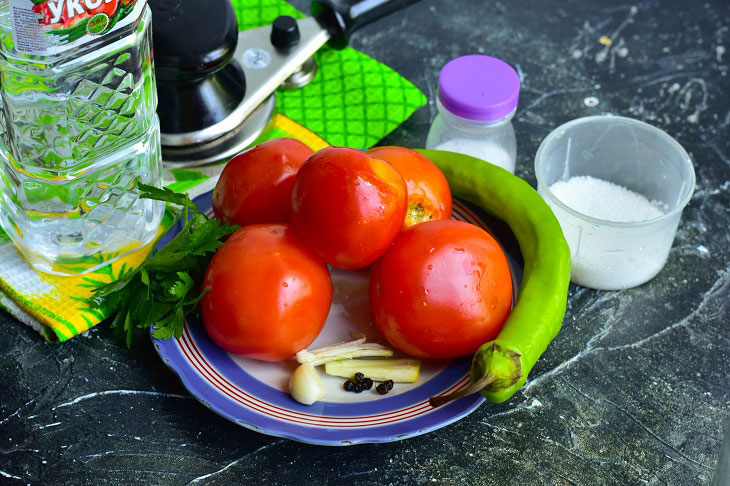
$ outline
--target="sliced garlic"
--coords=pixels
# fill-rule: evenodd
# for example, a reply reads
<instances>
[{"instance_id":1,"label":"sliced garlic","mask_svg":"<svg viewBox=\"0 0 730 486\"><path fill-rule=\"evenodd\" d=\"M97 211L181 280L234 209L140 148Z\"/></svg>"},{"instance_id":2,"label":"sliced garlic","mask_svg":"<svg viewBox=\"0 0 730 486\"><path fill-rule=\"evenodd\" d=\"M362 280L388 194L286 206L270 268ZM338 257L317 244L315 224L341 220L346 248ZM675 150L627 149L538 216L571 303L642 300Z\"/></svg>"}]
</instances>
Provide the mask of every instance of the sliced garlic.
<instances>
[{"instance_id":1,"label":"sliced garlic","mask_svg":"<svg viewBox=\"0 0 730 486\"><path fill-rule=\"evenodd\" d=\"M299 363L311 363L314 367L328 362L350 358L371 356L386 357L393 355L393 350L377 343L366 343L364 337L350 342L343 342L332 345L322 347L311 351L303 350L296 354L296 358Z\"/></svg>"}]
</instances>

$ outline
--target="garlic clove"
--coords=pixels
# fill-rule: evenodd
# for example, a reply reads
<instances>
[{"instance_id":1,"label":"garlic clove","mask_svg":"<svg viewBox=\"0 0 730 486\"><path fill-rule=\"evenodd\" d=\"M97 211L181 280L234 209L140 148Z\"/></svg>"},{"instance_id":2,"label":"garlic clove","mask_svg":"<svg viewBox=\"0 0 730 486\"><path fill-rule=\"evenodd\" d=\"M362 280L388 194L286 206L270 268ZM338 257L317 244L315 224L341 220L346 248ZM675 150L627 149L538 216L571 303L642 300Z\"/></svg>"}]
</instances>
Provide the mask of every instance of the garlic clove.
<instances>
[{"instance_id":1,"label":"garlic clove","mask_svg":"<svg viewBox=\"0 0 730 486\"><path fill-rule=\"evenodd\" d=\"M317 371L311 363L305 363L297 367L290 378L289 387L290 395L297 401L306 405L310 405L321 399L325 394L325 387Z\"/></svg>"}]
</instances>

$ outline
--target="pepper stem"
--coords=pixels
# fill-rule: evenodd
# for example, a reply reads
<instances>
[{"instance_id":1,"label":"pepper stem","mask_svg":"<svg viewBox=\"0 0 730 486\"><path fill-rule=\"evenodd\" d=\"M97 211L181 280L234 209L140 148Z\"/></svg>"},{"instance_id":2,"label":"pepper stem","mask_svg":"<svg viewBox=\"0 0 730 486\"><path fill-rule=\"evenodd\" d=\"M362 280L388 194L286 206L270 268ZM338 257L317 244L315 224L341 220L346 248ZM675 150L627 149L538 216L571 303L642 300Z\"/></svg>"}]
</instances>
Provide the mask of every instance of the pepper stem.
<instances>
[{"instance_id":1,"label":"pepper stem","mask_svg":"<svg viewBox=\"0 0 730 486\"><path fill-rule=\"evenodd\" d=\"M496 375L490 373L485 375L476 382L473 383L461 390L450 394L431 397L429 400L430 405L435 408L457 399L467 396L480 391L497 379Z\"/></svg>"}]
</instances>

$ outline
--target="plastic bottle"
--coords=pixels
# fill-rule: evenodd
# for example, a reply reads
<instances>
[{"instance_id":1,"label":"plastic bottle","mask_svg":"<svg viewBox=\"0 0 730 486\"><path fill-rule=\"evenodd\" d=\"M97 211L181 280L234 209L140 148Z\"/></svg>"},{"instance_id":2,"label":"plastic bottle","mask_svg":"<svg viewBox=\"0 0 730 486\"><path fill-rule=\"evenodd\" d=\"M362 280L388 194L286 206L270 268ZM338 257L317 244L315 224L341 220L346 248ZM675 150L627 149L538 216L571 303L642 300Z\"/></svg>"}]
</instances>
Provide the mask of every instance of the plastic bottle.
<instances>
[{"instance_id":1,"label":"plastic bottle","mask_svg":"<svg viewBox=\"0 0 730 486\"><path fill-rule=\"evenodd\" d=\"M163 210L163 203L138 197L137 182L155 185L161 184L161 163L156 91L151 53L151 12L145 0L0 0L0 108L0 224L35 269L51 273L70 275L92 271L150 242L156 236Z\"/></svg>"},{"instance_id":2,"label":"plastic bottle","mask_svg":"<svg viewBox=\"0 0 730 486\"><path fill-rule=\"evenodd\" d=\"M517 149L515 134L511 121L517 107L520 88L519 77L513 68L504 62L493 57L481 55L469 55L453 59L442 68L439 78L439 89L436 103L439 113L432 124L426 142L426 149L444 150L461 153L484 160L514 173Z\"/></svg>"}]
</instances>

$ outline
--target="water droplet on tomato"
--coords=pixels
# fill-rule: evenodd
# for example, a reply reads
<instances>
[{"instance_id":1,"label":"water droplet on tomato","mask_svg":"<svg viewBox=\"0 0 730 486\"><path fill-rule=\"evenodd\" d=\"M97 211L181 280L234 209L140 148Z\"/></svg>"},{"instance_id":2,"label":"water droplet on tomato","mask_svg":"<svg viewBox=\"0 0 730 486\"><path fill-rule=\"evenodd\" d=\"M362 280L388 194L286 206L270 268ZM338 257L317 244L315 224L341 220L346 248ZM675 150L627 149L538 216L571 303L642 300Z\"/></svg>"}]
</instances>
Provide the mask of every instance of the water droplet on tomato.
<instances>
[{"instance_id":1,"label":"water droplet on tomato","mask_svg":"<svg viewBox=\"0 0 730 486\"><path fill-rule=\"evenodd\" d=\"M497 307L497 300L496 298L492 298L489 304L489 306L491 310L495 310Z\"/></svg>"},{"instance_id":2,"label":"water droplet on tomato","mask_svg":"<svg viewBox=\"0 0 730 486\"><path fill-rule=\"evenodd\" d=\"M430 265L427 266L428 270L433 270L433 265L428 264Z\"/></svg>"},{"instance_id":3,"label":"water droplet on tomato","mask_svg":"<svg viewBox=\"0 0 730 486\"><path fill-rule=\"evenodd\" d=\"M282 286L284 287L288 287L288 284L286 282L282 282Z\"/></svg>"}]
</instances>

